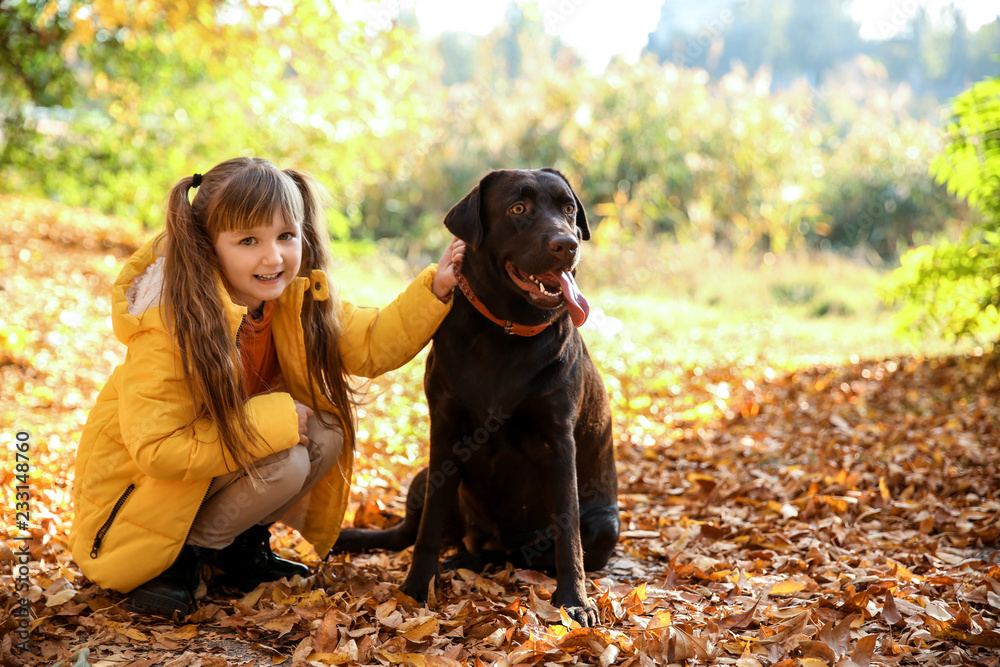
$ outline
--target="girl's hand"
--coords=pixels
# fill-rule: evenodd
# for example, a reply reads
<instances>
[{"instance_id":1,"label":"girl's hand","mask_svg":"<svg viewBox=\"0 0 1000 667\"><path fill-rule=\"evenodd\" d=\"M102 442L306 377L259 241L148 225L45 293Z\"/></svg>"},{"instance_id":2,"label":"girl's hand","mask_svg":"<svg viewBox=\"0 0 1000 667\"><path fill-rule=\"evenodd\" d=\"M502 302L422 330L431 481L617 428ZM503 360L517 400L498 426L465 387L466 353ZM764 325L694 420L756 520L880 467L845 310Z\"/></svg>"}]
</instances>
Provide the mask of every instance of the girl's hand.
<instances>
[{"instance_id":1,"label":"girl's hand","mask_svg":"<svg viewBox=\"0 0 1000 667\"><path fill-rule=\"evenodd\" d=\"M300 438L299 442L305 445L309 445L309 439L307 435L307 422L312 416L314 411L307 406L297 401L294 401L295 406L298 417L298 429Z\"/></svg>"},{"instance_id":2,"label":"girl's hand","mask_svg":"<svg viewBox=\"0 0 1000 667\"><path fill-rule=\"evenodd\" d=\"M457 280L457 273L461 266L464 257L466 246L465 242L455 237L451 243L445 250L438 263L437 272L433 280L432 291L440 300L447 302L450 297Z\"/></svg>"}]
</instances>

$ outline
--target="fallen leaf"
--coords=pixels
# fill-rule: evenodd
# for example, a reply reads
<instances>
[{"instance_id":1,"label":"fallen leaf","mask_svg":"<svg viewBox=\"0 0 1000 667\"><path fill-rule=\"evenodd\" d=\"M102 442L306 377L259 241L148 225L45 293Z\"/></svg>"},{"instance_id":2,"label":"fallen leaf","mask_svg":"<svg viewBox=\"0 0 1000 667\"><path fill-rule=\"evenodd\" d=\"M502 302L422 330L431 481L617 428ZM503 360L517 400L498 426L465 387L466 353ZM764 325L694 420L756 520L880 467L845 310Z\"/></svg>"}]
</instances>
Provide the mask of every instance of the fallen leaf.
<instances>
[{"instance_id":1,"label":"fallen leaf","mask_svg":"<svg viewBox=\"0 0 1000 667\"><path fill-rule=\"evenodd\" d=\"M851 660L860 667L869 667L878 639L877 635L866 635L858 640L857 644L851 655Z\"/></svg>"},{"instance_id":2,"label":"fallen leaf","mask_svg":"<svg viewBox=\"0 0 1000 667\"><path fill-rule=\"evenodd\" d=\"M653 615L646 627L646 630L654 630L669 627L671 623L672 616L670 611L663 609L656 611Z\"/></svg>"},{"instance_id":3,"label":"fallen leaf","mask_svg":"<svg viewBox=\"0 0 1000 667\"><path fill-rule=\"evenodd\" d=\"M133 640L143 642L150 642L150 637L144 633L136 629L115 621L108 621L105 626L108 629L116 633L121 634Z\"/></svg>"},{"instance_id":4,"label":"fallen leaf","mask_svg":"<svg viewBox=\"0 0 1000 667\"><path fill-rule=\"evenodd\" d=\"M898 611L893 596L887 591L883 605L882 614L888 624L895 625L902 621L902 616Z\"/></svg>"},{"instance_id":5,"label":"fallen leaf","mask_svg":"<svg viewBox=\"0 0 1000 667\"><path fill-rule=\"evenodd\" d=\"M62 605L68 602L74 598L78 591L72 588L67 588L57 592L46 598L46 607L52 607Z\"/></svg>"},{"instance_id":6,"label":"fallen leaf","mask_svg":"<svg viewBox=\"0 0 1000 667\"><path fill-rule=\"evenodd\" d=\"M801 582L788 580L774 585L770 590L770 594L775 595L790 595L801 591L806 588L806 584Z\"/></svg>"},{"instance_id":7,"label":"fallen leaf","mask_svg":"<svg viewBox=\"0 0 1000 667\"><path fill-rule=\"evenodd\" d=\"M401 624L396 630L398 634L413 642L421 642L429 636L437 633L440 626L436 617L429 616L427 617L417 617Z\"/></svg>"},{"instance_id":8,"label":"fallen leaf","mask_svg":"<svg viewBox=\"0 0 1000 667\"><path fill-rule=\"evenodd\" d=\"M744 650L740 657L735 662L736 667L763 667L759 660L750 652L749 644Z\"/></svg>"},{"instance_id":9,"label":"fallen leaf","mask_svg":"<svg viewBox=\"0 0 1000 667\"><path fill-rule=\"evenodd\" d=\"M930 633L938 638L955 640L961 643L992 648L1000 648L1000 633L990 630L984 630L983 632L974 634L954 627L949 622L942 622L930 616L923 617Z\"/></svg>"}]
</instances>

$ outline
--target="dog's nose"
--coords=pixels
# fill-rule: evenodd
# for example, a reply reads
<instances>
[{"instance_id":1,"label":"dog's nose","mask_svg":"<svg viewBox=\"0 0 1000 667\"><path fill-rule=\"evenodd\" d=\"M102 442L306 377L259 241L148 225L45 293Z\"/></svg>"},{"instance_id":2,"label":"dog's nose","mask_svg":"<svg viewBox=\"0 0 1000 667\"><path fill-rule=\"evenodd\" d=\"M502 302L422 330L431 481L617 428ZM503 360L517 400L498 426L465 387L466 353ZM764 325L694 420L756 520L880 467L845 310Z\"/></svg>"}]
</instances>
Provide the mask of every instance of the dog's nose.
<instances>
[{"instance_id":1,"label":"dog's nose","mask_svg":"<svg viewBox=\"0 0 1000 667\"><path fill-rule=\"evenodd\" d=\"M549 242L550 251L562 261L567 263L573 260L578 250L579 244L576 238L572 236L564 234L560 234L551 238Z\"/></svg>"}]
</instances>

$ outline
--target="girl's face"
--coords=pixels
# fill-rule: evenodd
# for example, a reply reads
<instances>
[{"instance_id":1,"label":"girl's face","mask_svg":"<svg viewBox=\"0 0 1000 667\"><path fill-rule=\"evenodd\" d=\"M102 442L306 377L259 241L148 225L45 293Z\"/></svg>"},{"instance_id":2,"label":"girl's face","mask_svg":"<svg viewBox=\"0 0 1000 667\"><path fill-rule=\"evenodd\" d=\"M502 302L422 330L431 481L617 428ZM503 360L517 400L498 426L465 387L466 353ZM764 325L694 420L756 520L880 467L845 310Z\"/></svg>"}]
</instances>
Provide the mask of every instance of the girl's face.
<instances>
[{"instance_id":1,"label":"girl's face","mask_svg":"<svg viewBox=\"0 0 1000 667\"><path fill-rule=\"evenodd\" d=\"M241 231L220 232L215 241L214 247L232 298L238 304L246 306L250 312L256 312L264 301L276 299L298 274L302 253L301 233L298 224L284 222L280 209L276 210L270 226L261 226Z\"/></svg>"}]
</instances>

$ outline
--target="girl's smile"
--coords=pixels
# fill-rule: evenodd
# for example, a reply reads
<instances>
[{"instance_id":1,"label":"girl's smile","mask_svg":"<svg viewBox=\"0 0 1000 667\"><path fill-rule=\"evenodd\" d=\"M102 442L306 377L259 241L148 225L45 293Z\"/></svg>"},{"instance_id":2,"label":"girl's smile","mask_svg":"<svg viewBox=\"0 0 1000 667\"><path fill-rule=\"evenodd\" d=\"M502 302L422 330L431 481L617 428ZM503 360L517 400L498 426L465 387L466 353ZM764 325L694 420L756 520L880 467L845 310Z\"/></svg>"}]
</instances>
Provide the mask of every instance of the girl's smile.
<instances>
[{"instance_id":1,"label":"girl's smile","mask_svg":"<svg viewBox=\"0 0 1000 667\"><path fill-rule=\"evenodd\" d=\"M278 298L298 273L301 260L301 237L298 224L286 224L279 210L275 212L271 225L252 228L248 230L221 232L215 241L214 246L227 287L234 302L245 306L252 312L257 311L263 302Z\"/></svg>"}]
</instances>

